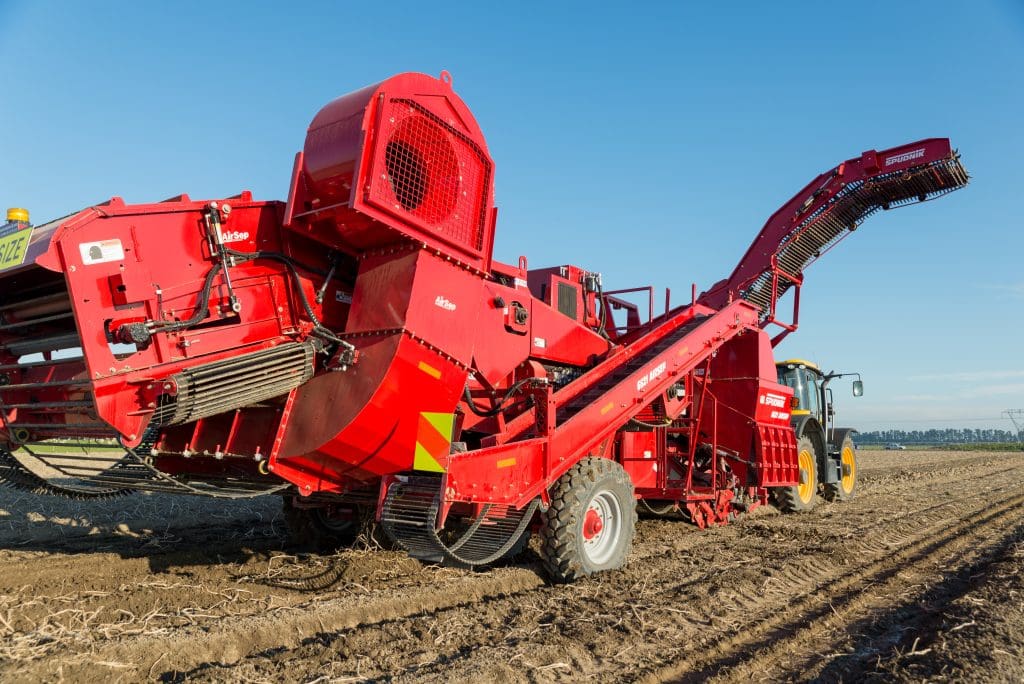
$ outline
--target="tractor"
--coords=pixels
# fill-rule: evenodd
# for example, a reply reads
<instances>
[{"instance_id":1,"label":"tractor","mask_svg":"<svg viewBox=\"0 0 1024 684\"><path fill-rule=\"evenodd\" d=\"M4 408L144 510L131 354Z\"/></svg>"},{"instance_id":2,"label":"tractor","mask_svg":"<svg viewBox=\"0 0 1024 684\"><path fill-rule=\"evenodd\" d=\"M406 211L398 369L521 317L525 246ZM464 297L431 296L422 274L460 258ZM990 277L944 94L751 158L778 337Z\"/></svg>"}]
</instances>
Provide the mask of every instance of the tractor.
<instances>
[{"instance_id":1,"label":"tractor","mask_svg":"<svg viewBox=\"0 0 1024 684\"><path fill-rule=\"evenodd\" d=\"M798 449L799 481L795 486L774 488L774 503L785 512L805 511L814 507L819 491L827 501L844 501L853 497L856 491L857 479L856 450L852 437L856 429L836 426L831 381L845 376L857 376L852 385L853 397L863 396L863 382L859 373L824 372L814 363L799 358L776 362L779 383L793 389L791 421L797 440Z\"/></svg>"}]
</instances>

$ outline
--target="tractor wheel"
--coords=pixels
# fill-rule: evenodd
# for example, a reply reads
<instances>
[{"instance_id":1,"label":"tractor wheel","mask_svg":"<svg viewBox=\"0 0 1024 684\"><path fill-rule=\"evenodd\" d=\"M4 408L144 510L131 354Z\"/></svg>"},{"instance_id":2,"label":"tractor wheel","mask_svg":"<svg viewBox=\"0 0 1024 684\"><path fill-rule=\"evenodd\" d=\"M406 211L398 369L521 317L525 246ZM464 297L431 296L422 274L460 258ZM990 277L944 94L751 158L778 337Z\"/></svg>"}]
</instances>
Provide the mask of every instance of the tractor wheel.
<instances>
[{"instance_id":1,"label":"tractor wheel","mask_svg":"<svg viewBox=\"0 0 1024 684\"><path fill-rule=\"evenodd\" d=\"M589 457L583 459L560 478L551 489L551 504L545 513L541 551L544 565L552 579L558 582L570 582L599 571L621 568L626 562L634 537L637 518L633 483L619 463L603 458Z\"/></svg>"},{"instance_id":2,"label":"tractor wheel","mask_svg":"<svg viewBox=\"0 0 1024 684\"><path fill-rule=\"evenodd\" d=\"M357 510L354 515L344 517L332 514L330 507L303 508L295 506L291 498L285 496L283 506L283 513L290 540L296 546L302 549L318 552L329 552L352 544L360 533L360 516Z\"/></svg>"},{"instance_id":3,"label":"tractor wheel","mask_svg":"<svg viewBox=\"0 0 1024 684\"><path fill-rule=\"evenodd\" d=\"M802 436L797 444L799 472L799 483L794 486L773 489L776 507L787 513L809 511L814 507L818 486L817 463L816 450L813 442L808 436Z\"/></svg>"},{"instance_id":4,"label":"tractor wheel","mask_svg":"<svg viewBox=\"0 0 1024 684\"><path fill-rule=\"evenodd\" d=\"M824 498L829 501L845 501L851 499L855 494L857 483L857 477L856 454L852 439L847 435L842 444L840 450L840 456L841 478L838 482L825 484L823 494Z\"/></svg>"}]
</instances>

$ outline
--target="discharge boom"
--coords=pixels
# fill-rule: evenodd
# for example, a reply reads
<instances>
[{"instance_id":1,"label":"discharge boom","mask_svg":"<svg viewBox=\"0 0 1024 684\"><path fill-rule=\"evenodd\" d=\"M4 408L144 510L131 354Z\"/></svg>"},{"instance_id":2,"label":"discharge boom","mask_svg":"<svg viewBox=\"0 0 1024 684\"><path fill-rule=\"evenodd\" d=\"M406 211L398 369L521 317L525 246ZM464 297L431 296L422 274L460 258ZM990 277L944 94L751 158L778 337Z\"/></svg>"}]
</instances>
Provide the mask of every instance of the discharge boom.
<instances>
[{"instance_id":1,"label":"discharge boom","mask_svg":"<svg viewBox=\"0 0 1024 684\"><path fill-rule=\"evenodd\" d=\"M699 525L721 524L801 481L789 386L778 383L768 326L796 329L776 316L779 298L802 285L804 269L874 211L938 196L967 184L967 175L947 139L931 139L857 157L819 176L771 217L731 276L690 302L642 317L639 307L604 287L599 273L573 265L539 269L494 260L494 165L474 116L452 89L449 75L402 74L332 101L315 116L295 161L287 203L254 200L248 192L212 201L179 196L153 204L129 205L116 198L37 227L17 216L0 235L0 361L0 475L11 485L66 496L95 497L146 489L227 497L281 494L293 531L307 542L341 542L355 535L360 517L372 517L418 559L478 565L515 554L538 531L547 568L555 579L568 580L623 564L632 540L636 499L667 505Z\"/></svg>"}]
</instances>

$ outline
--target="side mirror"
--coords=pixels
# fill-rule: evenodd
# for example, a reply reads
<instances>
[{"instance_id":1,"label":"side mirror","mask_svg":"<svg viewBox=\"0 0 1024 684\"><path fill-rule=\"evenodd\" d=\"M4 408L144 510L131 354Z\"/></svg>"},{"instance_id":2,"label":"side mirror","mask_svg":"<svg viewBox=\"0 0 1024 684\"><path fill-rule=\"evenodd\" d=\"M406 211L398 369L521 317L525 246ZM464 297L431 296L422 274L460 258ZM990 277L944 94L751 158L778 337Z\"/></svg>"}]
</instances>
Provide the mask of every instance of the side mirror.
<instances>
[{"instance_id":1,"label":"side mirror","mask_svg":"<svg viewBox=\"0 0 1024 684\"><path fill-rule=\"evenodd\" d=\"M852 388L853 396L858 397L863 396L863 382L860 380L855 380L852 384Z\"/></svg>"}]
</instances>

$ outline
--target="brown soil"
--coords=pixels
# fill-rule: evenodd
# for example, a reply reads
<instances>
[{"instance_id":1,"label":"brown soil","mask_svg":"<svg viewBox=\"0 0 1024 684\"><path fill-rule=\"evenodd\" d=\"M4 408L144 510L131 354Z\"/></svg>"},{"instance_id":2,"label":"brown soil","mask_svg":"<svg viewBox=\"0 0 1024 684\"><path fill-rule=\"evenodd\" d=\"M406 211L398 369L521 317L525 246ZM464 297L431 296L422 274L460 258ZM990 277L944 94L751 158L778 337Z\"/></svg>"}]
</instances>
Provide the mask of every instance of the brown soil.
<instances>
[{"instance_id":1,"label":"brown soil","mask_svg":"<svg viewBox=\"0 0 1024 684\"><path fill-rule=\"evenodd\" d=\"M1024 453L864 452L860 454L861 487L853 502L820 505L810 514L785 516L766 508L730 526L701 532L681 521L641 520L631 561L625 569L562 587L548 584L532 551L519 564L478 572L424 566L394 551L364 547L328 556L296 556L285 547L277 499L239 503L144 495L86 504L0 491L0 680L348 682L352 681L598 681L896 680L1022 681L1024 669Z\"/></svg>"}]
</instances>

